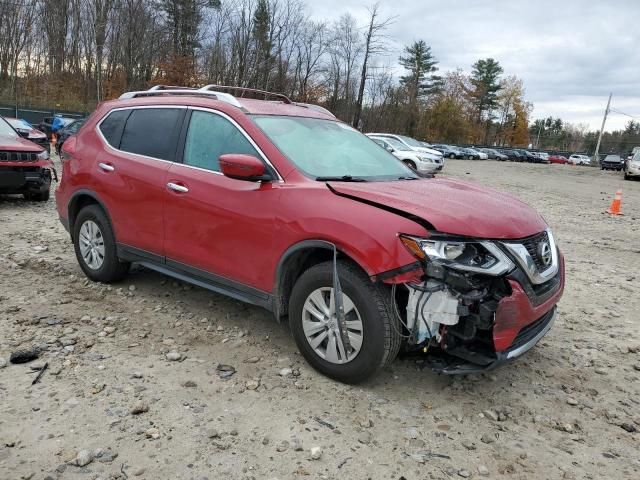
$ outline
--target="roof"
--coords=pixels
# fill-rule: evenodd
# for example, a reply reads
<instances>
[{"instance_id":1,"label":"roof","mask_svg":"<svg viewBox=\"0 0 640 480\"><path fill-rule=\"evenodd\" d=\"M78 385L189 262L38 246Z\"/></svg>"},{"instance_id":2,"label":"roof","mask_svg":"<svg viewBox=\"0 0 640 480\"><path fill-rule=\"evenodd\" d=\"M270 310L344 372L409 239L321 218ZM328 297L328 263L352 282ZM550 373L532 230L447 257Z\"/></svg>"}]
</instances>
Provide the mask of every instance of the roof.
<instances>
[{"instance_id":1,"label":"roof","mask_svg":"<svg viewBox=\"0 0 640 480\"><path fill-rule=\"evenodd\" d=\"M249 92L256 92L275 98L275 100L263 100L232 95L228 93L214 90L218 86L209 86L198 89L189 89L185 87L157 86L145 91L131 92L124 93L118 100L113 100L108 104L133 106L162 104L167 105L184 105L214 108L227 111L229 107L241 109L245 114L292 116L335 120L334 116L327 110L317 105L292 102L284 95L246 89ZM234 91L236 87L219 87Z\"/></svg>"}]
</instances>

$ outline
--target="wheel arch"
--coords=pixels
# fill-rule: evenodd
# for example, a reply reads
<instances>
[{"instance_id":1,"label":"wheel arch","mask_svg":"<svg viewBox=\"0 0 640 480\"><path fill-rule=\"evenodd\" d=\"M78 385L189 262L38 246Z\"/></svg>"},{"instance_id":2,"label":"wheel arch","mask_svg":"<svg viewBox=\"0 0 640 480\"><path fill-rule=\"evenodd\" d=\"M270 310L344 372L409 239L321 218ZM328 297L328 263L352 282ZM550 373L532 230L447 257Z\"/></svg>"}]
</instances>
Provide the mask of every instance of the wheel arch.
<instances>
[{"instance_id":1,"label":"wheel arch","mask_svg":"<svg viewBox=\"0 0 640 480\"><path fill-rule=\"evenodd\" d=\"M337 249L337 255L339 259L347 260L359 268L369 277L369 273L356 260L337 245L330 241L317 239L301 241L289 247L281 257L277 265L273 301L273 312L277 322L288 313L290 295L296 282L303 272L314 265L332 260L334 247Z\"/></svg>"},{"instance_id":2,"label":"wheel arch","mask_svg":"<svg viewBox=\"0 0 640 480\"><path fill-rule=\"evenodd\" d=\"M78 214L83 208L89 205L98 205L104 212L112 228L114 227L110 217L109 212L104 203L100 198L99 195L92 191L87 189L82 189L74 192L69 201L67 210L69 226L69 232L73 241L74 224Z\"/></svg>"}]
</instances>

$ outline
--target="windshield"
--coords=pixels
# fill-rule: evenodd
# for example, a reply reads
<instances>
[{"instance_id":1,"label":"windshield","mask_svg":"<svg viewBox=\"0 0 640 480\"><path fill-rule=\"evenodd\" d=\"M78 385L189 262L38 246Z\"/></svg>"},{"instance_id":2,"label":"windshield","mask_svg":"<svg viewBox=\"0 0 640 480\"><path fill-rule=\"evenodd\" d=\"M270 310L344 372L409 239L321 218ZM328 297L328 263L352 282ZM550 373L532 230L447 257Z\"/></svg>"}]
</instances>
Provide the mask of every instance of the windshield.
<instances>
[{"instance_id":1,"label":"windshield","mask_svg":"<svg viewBox=\"0 0 640 480\"><path fill-rule=\"evenodd\" d=\"M0 136L13 137L15 137L14 138L18 136L14 129L9 125L5 119L0 117Z\"/></svg>"},{"instance_id":2,"label":"windshield","mask_svg":"<svg viewBox=\"0 0 640 480\"><path fill-rule=\"evenodd\" d=\"M617 155L607 155L605 158L605 160L614 161L621 161L621 157Z\"/></svg>"},{"instance_id":3,"label":"windshield","mask_svg":"<svg viewBox=\"0 0 640 480\"><path fill-rule=\"evenodd\" d=\"M402 135L397 135L398 137L408 145L412 147L424 148L424 146L418 141L410 137Z\"/></svg>"},{"instance_id":4,"label":"windshield","mask_svg":"<svg viewBox=\"0 0 640 480\"><path fill-rule=\"evenodd\" d=\"M407 150L407 147L403 143L396 139L391 137L385 137L381 140L383 140L397 150ZM373 138L377 138L379 139L381 137L371 137Z\"/></svg>"},{"instance_id":5,"label":"windshield","mask_svg":"<svg viewBox=\"0 0 640 480\"><path fill-rule=\"evenodd\" d=\"M282 152L286 156L306 175L312 177L347 177L371 180L389 180L404 177L415 178L415 174L387 151L379 146L372 140L351 127L336 121L310 118L277 116L255 116L254 121Z\"/></svg>"},{"instance_id":6,"label":"windshield","mask_svg":"<svg viewBox=\"0 0 640 480\"><path fill-rule=\"evenodd\" d=\"M17 119L11 118L13 119L5 119L13 128L18 129L26 129L30 130L31 126L27 124L24 120Z\"/></svg>"}]
</instances>

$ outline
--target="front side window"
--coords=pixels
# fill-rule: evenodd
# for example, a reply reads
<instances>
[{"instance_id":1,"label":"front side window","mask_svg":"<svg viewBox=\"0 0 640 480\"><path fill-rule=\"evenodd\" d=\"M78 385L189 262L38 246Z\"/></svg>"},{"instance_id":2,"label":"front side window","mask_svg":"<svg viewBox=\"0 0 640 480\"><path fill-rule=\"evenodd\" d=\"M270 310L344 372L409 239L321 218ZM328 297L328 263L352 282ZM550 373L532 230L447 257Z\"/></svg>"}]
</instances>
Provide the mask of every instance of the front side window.
<instances>
[{"instance_id":1,"label":"front side window","mask_svg":"<svg viewBox=\"0 0 640 480\"><path fill-rule=\"evenodd\" d=\"M351 177L369 181L376 180L382 181L415 176L410 169L406 167L387 151L381 148L372 140L351 127L337 121L311 118L279 116L254 116L254 121L280 150L286 156L306 175L313 178L324 177Z\"/></svg>"},{"instance_id":2,"label":"front side window","mask_svg":"<svg viewBox=\"0 0 640 480\"><path fill-rule=\"evenodd\" d=\"M166 108L145 108L141 109L133 109L127 120L123 131L119 149L123 151L169 161L174 160L182 117L185 111L184 109Z\"/></svg>"},{"instance_id":3,"label":"front side window","mask_svg":"<svg viewBox=\"0 0 640 480\"><path fill-rule=\"evenodd\" d=\"M192 112L185 144L183 160L184 164L213 171L219 172L219 156L226 154L245 154L255 156L259 158L259 154L238 128L225 118L216 114L196 110Z\"/></svg>"}]
</instances>

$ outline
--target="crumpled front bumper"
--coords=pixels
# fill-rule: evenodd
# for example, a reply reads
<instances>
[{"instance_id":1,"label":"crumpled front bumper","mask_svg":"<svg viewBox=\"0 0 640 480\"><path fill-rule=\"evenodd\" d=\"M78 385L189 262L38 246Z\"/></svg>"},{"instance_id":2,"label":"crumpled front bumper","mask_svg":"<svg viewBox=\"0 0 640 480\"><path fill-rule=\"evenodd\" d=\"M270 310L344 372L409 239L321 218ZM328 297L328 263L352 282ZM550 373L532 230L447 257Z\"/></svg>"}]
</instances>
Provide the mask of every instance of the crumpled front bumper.
<instances>
[{"instance_id":1,"label":"crumpled front bumper","mask_svg":"<svg viewBox=\"0 0 640 480\"><path fill-rule=\"evenodd\" d=\"M565 264L563 255L559 252L559 273L545 285L536 290L528 281L522 272L516 272L507 278L512 291L511 295L502 298L495 313L495 319L493 329L493 341L495 349L495 359L489 363L479 364L468 362L455 362L450 364L437 366L434 370L439 373L450 374L461 374L482 372L492 370L501 365L517 358L529 351L547 334L554 324L557 314L557 304L563 294L565 279Z\"/></svg>"}]
</instances>

